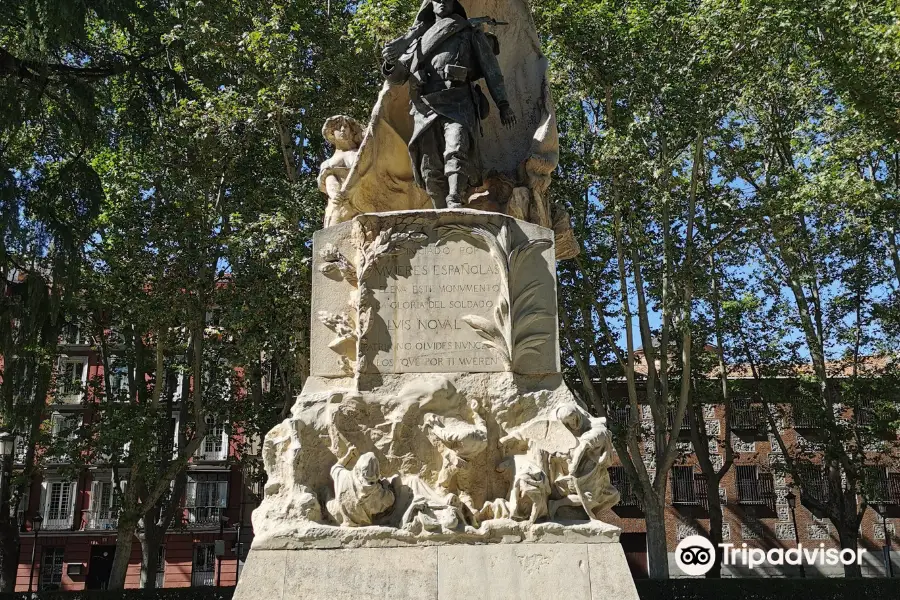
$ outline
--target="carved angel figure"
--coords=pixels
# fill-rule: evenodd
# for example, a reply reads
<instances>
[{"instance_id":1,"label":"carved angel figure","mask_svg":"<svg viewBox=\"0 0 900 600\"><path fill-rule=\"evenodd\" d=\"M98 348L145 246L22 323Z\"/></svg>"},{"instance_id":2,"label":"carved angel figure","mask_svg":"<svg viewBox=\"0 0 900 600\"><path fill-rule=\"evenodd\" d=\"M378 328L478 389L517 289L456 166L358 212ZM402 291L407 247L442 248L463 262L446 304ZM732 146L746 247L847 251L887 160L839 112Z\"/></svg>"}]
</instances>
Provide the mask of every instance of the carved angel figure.
<instances>
[{"instance_id":1,"label":"carved angel figure","mask_svg":"<svg viewBox=\"0 0 900 600\"><path fill-rule=\"evenodd\" d=\"M350 446L345 454L331 469L331 477L334 483L335 497L327 502L327 511L340 526L350 527L371 525L375 517L391 508L394 502L394 494L386 480L380 479L380 467L377 457L371 452L359 456L356 446ZM356 459L356 463L352 470L347 466Z\"/></svg>"},{"instance_id":2,"label":"carved angel figure","mask_svg":"<svg viewBox=\"0 0 900 600\"><path fill-rule=\"evenodd\" d=\"M321 164L318 179L319 189L327 195L328 201L325 213L324 226L328 227L350 219L357 213L348 203L343 190L343 184L357 159L359 148L362 142L363 130L359 122L347 115L338 115L327 118L322 129L322 134L335 148L334 154Z\"/></svg>"},{"instance_id":3,"label":"carved angel figure","mask_svg":"<svg viewBox=\"0 0 900 600\"><path fill-rule=\"evenodd\" d=\"M582 506L590 519L597 520L596 513L614 505L619 501L619 493L609 480L608 468L612 461L612 446L604 418L592 418L574 405L558 408L556 416L578 439L578 445L568 453L567 469L568 473L557 480L567 493L560 499L550 501L549 510L551 520L560 506Z\"/></svg>"}]
</instances>

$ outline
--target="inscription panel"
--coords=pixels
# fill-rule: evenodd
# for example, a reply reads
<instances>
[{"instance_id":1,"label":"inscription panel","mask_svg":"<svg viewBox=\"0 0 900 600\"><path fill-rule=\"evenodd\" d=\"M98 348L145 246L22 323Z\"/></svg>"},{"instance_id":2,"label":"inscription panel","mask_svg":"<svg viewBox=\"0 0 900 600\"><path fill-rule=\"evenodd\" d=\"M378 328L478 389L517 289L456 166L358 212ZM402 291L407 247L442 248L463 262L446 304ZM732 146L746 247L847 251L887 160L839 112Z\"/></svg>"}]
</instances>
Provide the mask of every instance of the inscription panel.
<instances>
[{"instance_id":1,"label":"inscription panel","mask_svg":"<svg viewBox=\"0 0 900 600\"><path fill-rule=\"evenodd\" d=\"M384 280L384 286L375 291L378 320L383 324L383 332L376 327L359 346L363 354L369 354L368 350L374 350L374 369L383 372L485 371L504 371L508 367L496 349L469 324L480 319L493 323L500 302L501 286L499 266L489 253L465 239L451 239L439 245L429 244L419 249L404 250L397 257L383 261L377 268L377 277Z\"/></svg>"},{"instance_id":2,"label":"inscription panel","mask_svg":"<svg viewBox=\"0 0 900 600\"><path fill-rule=\"evenodd\" d=\"M316 232L314 239L313 304L311 374L329 377L349 376L358 373L455 372L488 372L511 371L523 374L559 373L559 359L553 231L499 214L468 210L412 211L360 215L350 222Z\"/></svg>"}]
</instances>

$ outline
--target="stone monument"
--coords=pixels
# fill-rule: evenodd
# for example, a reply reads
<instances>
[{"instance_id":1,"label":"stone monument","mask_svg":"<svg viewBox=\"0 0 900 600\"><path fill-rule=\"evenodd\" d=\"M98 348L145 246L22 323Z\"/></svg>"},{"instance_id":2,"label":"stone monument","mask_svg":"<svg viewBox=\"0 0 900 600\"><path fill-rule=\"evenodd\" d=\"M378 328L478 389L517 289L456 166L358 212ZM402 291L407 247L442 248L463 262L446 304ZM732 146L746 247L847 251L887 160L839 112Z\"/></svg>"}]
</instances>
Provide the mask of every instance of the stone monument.
<instances>
[{"instance_id":1,"label":"stone monument","mask_svg":"<svg viewBox=\"0 0 900 600\"><path fill-rule=\"evenodd\" d=\"M288 418L267 434L262 453L268 477L263 504L253 513L255 539L236 592L236 600L353 599L517 600L565 594L574 600L607 598L638 599L618 538L620 531L596 517L619 500L607 473L613 452L604 420L591 417L571 395L560 374L555 271L560 234L529 212L527 221L506 213L516 193L534 207L543 202L547 184L528 170L537 148L556 147L551 106L546 90L527 101L513 95L500 116L514 136L522 123L544 123L542 137L524 157L504 210L462 208L426 209L419 200L447 199L452 187L439 191L439 199L411 174L417 148L373 156L372 144L384 144L386 98L404 96L408 115L410 77L404 75L383 91L357 153L322 166L330 205L354 208L329 212L330 225L314 235L313 318L311 329L311 373ZM420 64L434 64L420 46L423 32L449 18L469 34L464 43L498 45L475 28L507 19L515 35L498 36L499 60L508 88L527 95L526 80L542 81L537 62L521 46L533 26L523 0L453 3L441 0L425 5L410 35L385 58L420 52ZM410 185L384 175L402 163L406 159ZM504 43L509 41L526 66L504 59ZM477 162L496 164L482 138ZM329 124L349 130L333 137L350 136L347 117ZM472 195L462 183L454 189L468 197L461 204L472 206ZM505 11L497 19L487 8Z\"/></svg>"}]
</instances>

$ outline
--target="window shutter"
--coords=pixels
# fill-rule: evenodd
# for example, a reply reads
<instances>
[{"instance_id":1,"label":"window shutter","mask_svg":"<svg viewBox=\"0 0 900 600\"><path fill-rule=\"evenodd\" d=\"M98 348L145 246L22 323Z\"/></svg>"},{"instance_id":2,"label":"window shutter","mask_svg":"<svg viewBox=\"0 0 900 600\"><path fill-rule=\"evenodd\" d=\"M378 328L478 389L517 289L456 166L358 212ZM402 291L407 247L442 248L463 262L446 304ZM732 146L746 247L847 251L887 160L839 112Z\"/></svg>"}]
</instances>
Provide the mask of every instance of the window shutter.
<instances>
[{"instance_id":1,"label":"window shutter","mask_svg":"<svg viewBox=\"0 0 900 600\"><path fill-rule=\"evenodd\" d=\"M91 482L90 495L88 509L90 513L95 513L101 510L101 505L99 495L101 487L102 487L100 482L95 480Z\"/></svg>"},{"instance_id":2,"label":"window shutter","mask_svg":"<svg viewBox=\"0 0 900 600\"><path fill-rule=\"evenodd\" d=\"M75 501L77 482L74 481L64 486L68 491L68 503L63 505L67 511L65 516L69 519L70 523L74 517Z\"/></svg>"},{"instance_id":3,"label":"window shutter","mask_svg":"<svg viewBox=\"0 0 900 600\"><path fill-rule=\"evenodd\" d=\"M216 481L217 491L217 507L223 509L227 507L227 501L228 481Z\"/></svg>"},{"instance_id":4,"label":"window shutter","mask_svg":"<svg viewBox=\"0 0 900 600\"><path fill-rule=\"evenodd\" d=\"M64 428L65 418L60 413L56 412L51 415L51 439L54 440L58 439L60 431Z\"/></svg>"},{"instance_id":5,"label":"window shutter","mask_svg":"<svg viewBox=\"0 0 900 600\"><path fill-rule=\"evenodd\" d=\"M76 363L76 371L78 374L78 381L82 384L86 384L87 377L88 365L87 359L84 359Z\"/></svg>"},{"instance_id":6,"label":"window shutter","mask_svg":"<svg viewBox=\"0 0 900 600\"><path fill-rule=\"evenodd\" d=\"M185 500L186 507L191 508L196 506L197 487L197 483L195 480L191 480L186 483Z\"/></svg>"},{"instance_id":7,"label":"window shutter","mask_svg":"<svg viewBox=\"0 0 900 600\"><path fill-rule=\"evenodd\" d=\"M22 527L25 522L26 515L30 514L29 508L30 498L30 489L26 488L23 492L20 498L16 517L18 526Z\"/></svg>"}]
</instances>

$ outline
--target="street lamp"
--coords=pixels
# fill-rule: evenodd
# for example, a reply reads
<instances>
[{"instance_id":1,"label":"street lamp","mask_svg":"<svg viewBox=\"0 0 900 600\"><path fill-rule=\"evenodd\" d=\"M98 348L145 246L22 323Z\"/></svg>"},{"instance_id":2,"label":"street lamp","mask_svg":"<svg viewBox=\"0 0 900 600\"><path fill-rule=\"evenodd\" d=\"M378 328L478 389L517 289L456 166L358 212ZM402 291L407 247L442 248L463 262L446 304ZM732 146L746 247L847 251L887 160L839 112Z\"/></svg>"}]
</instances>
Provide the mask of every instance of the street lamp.
<instances>
[{"instance_id":1,"label":"street lamp","mask_svg":"<svg viewBox=\"0 0 900 600\"><path fill-rule=\"evenodd\" d=\"M220 552L217 552L217 560L218 564L216 580L216 585L217 587L221 586L221 574L222 562L225 550L224 537L224 530L229 519L226 515L222 514L219 517L220 528L219 537Z\"/></svg>"},{"instance_id":2,"label":"street lamp","mask_svg":"<svg viewBox=\"0 0 900 600\"><path fill-rule=\"evenodd\" d=\"M240 573L240 563L242 555L242 548L241 533L243 525L241 521L239 521L233 525L236 531L235 552L237 558L236 573L236 584L239 579Z\"/></svg>"},{"instance_id":3,"label":"street lamp","mask_svg":"<svg viewBox=\"0 0 900 600\"><path fill-rule=\"evenodd\" d=\"M32 528L34 536L31 560L31 565L30 570L28 592L31 593L33 589L33 584L34 568L37 544L38 536L41 526L43 518L40 514L35 514L32 518Z\"/></svg>"},{"instance_id":4,"label":"street lamp","mask_svg":"<svg viewBox=\"0 0 900 600\"><path fill-rule=\"evenodd\" d=\"M887 577L893 578L893 571L891 557L891 538L887 522L887 504L879 502L873 505L874 510L882 517L882 523L885 540L885 544L883 547L883 558L885 566L885 570Z\"/></svg>"},{"instance_id":5,"label":"street lamp","mask_svg":"<svg viewBox=\"0 0 900 600\"><path fill-rule=\"evenodd\" d=\"M800 544L799 537L799 531L797 525L795 510L796 506L797 497L792 490L789 490L785 497L790 510L795 534L795 542L798 549ZM805 569L802 559L799 564L799 568L801 579L806 577Z\"/></svg>"}]
</instances>

